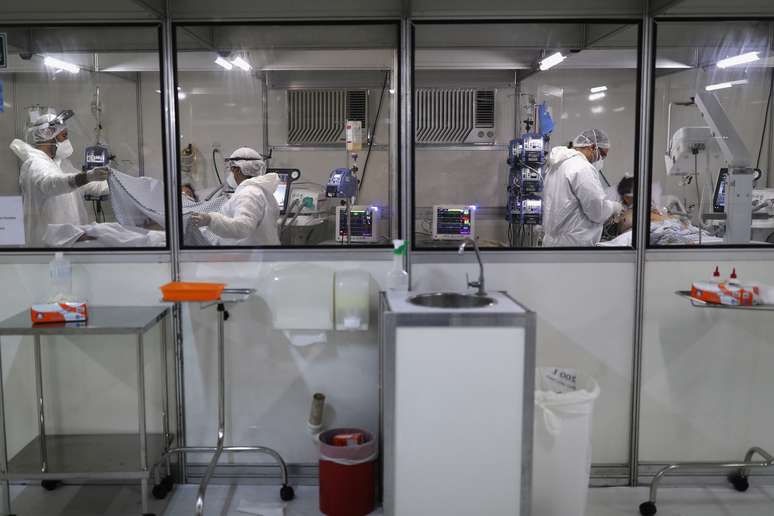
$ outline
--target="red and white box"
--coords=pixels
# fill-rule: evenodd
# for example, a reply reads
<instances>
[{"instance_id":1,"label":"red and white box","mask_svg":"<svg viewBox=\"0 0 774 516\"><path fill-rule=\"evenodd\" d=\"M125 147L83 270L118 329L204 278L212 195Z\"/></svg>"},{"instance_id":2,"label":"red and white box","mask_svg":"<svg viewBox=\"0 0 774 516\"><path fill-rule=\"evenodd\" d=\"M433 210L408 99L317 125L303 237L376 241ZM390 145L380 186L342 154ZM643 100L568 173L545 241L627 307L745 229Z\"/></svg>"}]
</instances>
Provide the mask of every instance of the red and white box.
<instances>
[{"instance_id":1,"label":"red and white box","mask_svg":"<svg viewBox=\"0 0 774 516\"><path fill-rule=\"evenodd\" d=\"M88 309L86 303L78 302L68 302L64 303L56 303L32 305L31 310L31 319L33 324L42 323L55 323L78 322L86 321L88 318Z\"/></svg>"}]
</instances>

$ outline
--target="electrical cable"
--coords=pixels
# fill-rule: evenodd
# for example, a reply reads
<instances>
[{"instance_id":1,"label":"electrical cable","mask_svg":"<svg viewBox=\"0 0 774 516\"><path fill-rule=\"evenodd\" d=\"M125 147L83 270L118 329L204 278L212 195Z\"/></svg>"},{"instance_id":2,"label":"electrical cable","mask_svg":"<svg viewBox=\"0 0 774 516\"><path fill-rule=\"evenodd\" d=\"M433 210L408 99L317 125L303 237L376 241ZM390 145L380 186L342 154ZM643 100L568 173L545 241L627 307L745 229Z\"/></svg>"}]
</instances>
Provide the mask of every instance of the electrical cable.
<instances>
[{"instance_id":1,"label":"electrical cable","mask_svg":"<svg viewBox=\"0 0 774 516\"><path fill-rule=\"evenodd\" d=\"M364 182L373 144L375 140L377 128L382 107L383 100L390 74L389 70L385 72L385 77L381 93L376 115L373 126L373 130L371 136L361 176L360 182L358 186L358 195L362 189Z\"/></svg>"},{"instance_id":2,"label":"electrical cable","mask_svg":"<svg viewBox=\"0 0 774 516\"><path fill-rule=\"evenodd\" d=\"M600 169L599 173L603 179L607 186L608 187L612 186L611 185L611 184L606 177L602 171Z\"/></svg>"},{"instance_id":3,"label":"electrical cable","mask_svg":"<svg viewBox=\"0 0 774 516\"><path fill-rule=\"evenodd\" d=\"M219 149L215 148L212 151L212 157L214 170L220 185L223 185L223 182L219 173L215 156L216 152L220 152Z\"/></svg>"},{"instance_id":4,"label":"electrical cable","mask_svg":"<svg viewBox=\"0 0 774 516\"><path fill-rule=\"evenodd\" d=\"M769 125L769 117L770 107L772 99L772 95L774 94L774 70L771 73L770 85L765 112L763 125L759 150L756 162L756 169L760 168L760 163L766 132Z\"/></svg>"}]
</instances>

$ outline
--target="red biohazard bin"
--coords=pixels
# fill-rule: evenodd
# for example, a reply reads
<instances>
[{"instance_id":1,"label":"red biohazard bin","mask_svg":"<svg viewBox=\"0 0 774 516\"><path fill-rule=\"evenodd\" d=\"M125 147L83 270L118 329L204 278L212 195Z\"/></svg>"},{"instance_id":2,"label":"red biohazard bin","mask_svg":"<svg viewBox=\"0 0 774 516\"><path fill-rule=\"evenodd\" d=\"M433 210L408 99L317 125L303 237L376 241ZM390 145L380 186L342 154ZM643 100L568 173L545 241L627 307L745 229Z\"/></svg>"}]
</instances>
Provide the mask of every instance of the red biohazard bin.
<instances>
[{"instance_id":1,"label":"red biohazard bin","mask_svg":"<svg viewBox=\"0 0 774 516\"><path fill-rule=\"evenodd\" d=\"M378 455L377 443L371 433L361 429L347 428L328 430L320 435L320 511L327 516L365 516L373 512L375 505L376 460ZM354 436L346 446L337 446L332 443L347 441L347 434Z\"/></svg>"}]
</instances>

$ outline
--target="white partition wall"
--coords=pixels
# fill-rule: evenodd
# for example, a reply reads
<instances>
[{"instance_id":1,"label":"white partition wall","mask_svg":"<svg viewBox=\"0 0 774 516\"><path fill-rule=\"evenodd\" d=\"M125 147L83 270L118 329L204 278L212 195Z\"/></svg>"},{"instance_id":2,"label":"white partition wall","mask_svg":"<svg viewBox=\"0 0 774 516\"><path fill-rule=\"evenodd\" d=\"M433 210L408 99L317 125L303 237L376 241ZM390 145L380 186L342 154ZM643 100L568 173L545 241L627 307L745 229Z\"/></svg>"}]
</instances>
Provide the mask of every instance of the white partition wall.
<instances>
[{"instance_id":1,"label":"white partition wall","mask_svg":"<svg viewBox=\"0 0 774 516\"><path fill-rule=\"evenodd\" d=\"M677 261L660 253L648 261L647 272L649 277L659 278L659 282L649 282L645 292L643 375L640 458L644 462L662 463L674 461L739 461L751 446L774 447L770 429L774 420L768 408L774 383L768 366L774 358L772 343L774 320L769 312L743 311L693 307L688 301L675 295L673 291L687 288L687 280L709 278L717 265L726 276L735 268L742 279L755 279L768 284L774 283L774 272L771 257L746 255L738 259L708 260L704 257Z\"/></svg>"}]
</instances>

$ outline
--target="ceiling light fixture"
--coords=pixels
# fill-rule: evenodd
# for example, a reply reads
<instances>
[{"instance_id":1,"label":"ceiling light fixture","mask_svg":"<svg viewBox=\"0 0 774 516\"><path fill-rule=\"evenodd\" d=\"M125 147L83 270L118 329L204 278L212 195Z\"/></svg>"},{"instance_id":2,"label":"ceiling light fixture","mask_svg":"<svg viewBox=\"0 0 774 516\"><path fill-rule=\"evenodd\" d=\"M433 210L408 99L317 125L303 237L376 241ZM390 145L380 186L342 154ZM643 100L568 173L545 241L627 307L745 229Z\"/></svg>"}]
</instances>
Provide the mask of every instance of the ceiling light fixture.
<instances>
[{"instance_id":1,"label":"ceiling light fixture","mask_svg":"<svg viewBox=\"0 0 774 516\"><path fill-rule=\"evenodd\" d=\"M231 60L231 64L238 67L244 71L248 71L252 69L252 66L245 60L242 57L238 56Z\"/></svg>"},{"instance_id":2,"label":"ceiling light fixture","mask_svg":"<svg viewBox=\"0 0 774 516\"><path fill-rule=\"evenodd\" d=\"M567 58L560 53L562 52L557 52L541 60L539 64L539 68L542 72L549 69L564 61Z\"/></svg>"},{"instance_id":3,"label":"ceiling light fixture","mask_svg":"<svg viewBox=\"0 0 774 516\"><path fill-rule=\"evenodd\" d=\"M709 92L723 89L727 89L737 85L747 84L749 80L743 79L741 80L731 81L709 85L705 87L705 90Z\"/></svg>"},{"instance_id":4,"label":"ceiling light fixture","mask_svg":"<svg viewBox=\"0 0 774 516\"><path fill-rule=\"evenodd\" d=\"M717 68L726 68L754 62L760 59L758 51L755 51L723 59L717 62Z\"/></svg>"},{"instance_id":5,"label":"ceiling light fixture","mask_svg":"<svg viewBox=\"0 0 774 516\"><path fill-rule=\"evenodd\" d=\"M47 56L44 59L44 63L46 66L60 70L64 70L69 72L75 74L79 73L80 69L77 65L56 58Z\"/></svg>"},{"instance_id":6,"label":"ceiling light fixture","mask_svg":"<svg viewBox=\"0 0 774 516\"><path fill-rule=\"evenodd\" d=\"M231 70L233 69L233 65L227 60L223 57L222 56L218 56L214 62L218 65L222 67L227 70Z\"/></svg>"}]
</instances>

